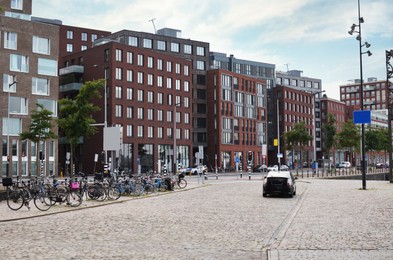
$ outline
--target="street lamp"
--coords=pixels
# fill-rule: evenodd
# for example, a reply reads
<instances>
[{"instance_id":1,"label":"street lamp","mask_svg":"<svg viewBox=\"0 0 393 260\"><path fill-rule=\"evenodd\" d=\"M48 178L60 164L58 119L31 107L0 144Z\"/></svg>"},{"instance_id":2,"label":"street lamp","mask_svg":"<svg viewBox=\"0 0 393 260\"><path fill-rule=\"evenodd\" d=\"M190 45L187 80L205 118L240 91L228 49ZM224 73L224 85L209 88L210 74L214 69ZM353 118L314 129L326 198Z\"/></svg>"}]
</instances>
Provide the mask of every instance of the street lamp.
<instances>
[{"instance_id":1,"label":"street lamp","mask_svg":"<svg viewBox=\"0 0 393 260\"><path fill-rule=\"evenodd\" d=\"M11 165L11 155L10 136L10 97L11 87L17 83L16 76L14 75L11 77L13 78L13 82L8 85L9 86L8 93L8 101L7 114L8 112L7 121L7 144L8 148L7 155L8 166L7 177L10 177Z\"/></svg>"},{"instance_id":2,"label":"street lamp","mask_svg":"<svg viewBox=\"0 0 393 260\"><path fill-rule=\"evenodd\" d=\"M176 129L177 125L177 115L176 117L177 112L176 110L177 106L181 106L179 105L185 102L183 101L179 102L174 105L174 113L173 117L174 123L173 142L173 156L174 166L173 173L176 174L178 165L177 150L176 137L177 139L177 133ZM170 177L172 177L171 175Z\"/></svg>"},{"instance_id":3,"label":"street lamp","mask_svg":"<svg viewBox=\"0 0 393 260\"><path fill-rule=\"evenodd\" d=\"M389 61L393 60L393 49L391 50L386 50L386 64L387 78L386 82L388 91L388 126L389 144L388 148L389 152L389 182L393 184L393 174L392 169L393 165L392 150L392 126L393 98L393 85L390 81L393 77L393 64Z\"/></svg>"},{"instance_id":4,"label":"street lamp","mask_svg":"<svg viewBox=\"0 0 393 260\"><path fill-rule=\"evenodd\" d=\"M360 69L360 104L362 112L364 110L363 91L363 74L362 55L364 54L368 54L366 55L371 56L372 54L369 50L365 52L362 52L362 47L364 47L368 48L372 45L367 42L366 41L363 45L362 43L361 28L361 24L364 23L364 19L360 15L360 0L358 0L358 24L353 24L350 31L347 32L351 35L355 32L358 34L356 38L359 42L359 47ZM365 128L364 123L362 123L361 132L362 132L361 143L361 152L362 158L361 162L362 174L362 189L366 189L366 167L365 142ZM358 28L358 31L356 31L356 28Z\"/></svg>"}]
</instances>

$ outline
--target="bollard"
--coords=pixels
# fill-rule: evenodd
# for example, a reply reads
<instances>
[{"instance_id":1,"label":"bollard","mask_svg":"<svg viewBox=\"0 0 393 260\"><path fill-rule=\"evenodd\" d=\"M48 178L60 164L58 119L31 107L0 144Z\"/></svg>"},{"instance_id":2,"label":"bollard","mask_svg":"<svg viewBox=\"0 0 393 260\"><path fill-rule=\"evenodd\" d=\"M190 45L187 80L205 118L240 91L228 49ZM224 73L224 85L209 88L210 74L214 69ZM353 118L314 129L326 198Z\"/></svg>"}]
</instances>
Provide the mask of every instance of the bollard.
<instances>
[{"instance_id":1,"label":"bollard","mask_svg":"<svg viewBox=\"0 0 393 260\"><path fill-rule=\"evenodd\" d=\"M240 172L240 178L242 178L242 172Z\"/></svg>"},{"instance_id":2,"label":"bollard","mask_svg":"<svg viewBox=\"0 0 393 260\"><path fill-rule=\"evenodd\" d=\"M215 173L216 171L216 181L218 178L218 170L216 169Z\"/></svg>"},{"instance_id":3,"label":"bollard","mask_svg":"<svg viewBox=\"0 0 393 260\"><path fill-rule=\"evenodd\" d=\"M251 171L249 171L249 180L251 180Z\"/></svg>"}]
</instances>

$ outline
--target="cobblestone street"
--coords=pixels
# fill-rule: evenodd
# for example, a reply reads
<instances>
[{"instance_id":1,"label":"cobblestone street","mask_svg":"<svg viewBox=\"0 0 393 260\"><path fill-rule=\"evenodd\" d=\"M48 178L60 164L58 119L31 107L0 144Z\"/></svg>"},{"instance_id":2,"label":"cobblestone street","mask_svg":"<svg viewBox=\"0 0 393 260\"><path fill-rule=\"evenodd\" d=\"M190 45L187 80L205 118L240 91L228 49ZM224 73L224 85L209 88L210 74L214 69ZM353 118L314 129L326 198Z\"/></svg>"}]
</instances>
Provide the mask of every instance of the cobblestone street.
<instances>
[{"instance_id":1,"label":"cobblestone street","mask_svg":"<svg viewBox=\"0 0 393 260\"><path fill-rule=\"evenodd\" d=\"M24 219L38 213L26 210L15 212L8 209L5 201L0 203L2 259L393 259L393 245L390 239L393 235L391 216L393 215L393 185L386 182L368 181L368 190L360 190L361 181L341 180L299 179L297 183L297 195L293 198L274 197L262 198L262 183L260 179L249 180L236 178L209 179L203 185L196 182L197 178L188 178L190 189L183 191L167 192L162 195L135 199L124 199L120 202L100 207L93 207L84 205L84 209ZM11 215L21 220L8 221ZM62 210L50 209L49 213Z\"/></svg>"}]
</instances>

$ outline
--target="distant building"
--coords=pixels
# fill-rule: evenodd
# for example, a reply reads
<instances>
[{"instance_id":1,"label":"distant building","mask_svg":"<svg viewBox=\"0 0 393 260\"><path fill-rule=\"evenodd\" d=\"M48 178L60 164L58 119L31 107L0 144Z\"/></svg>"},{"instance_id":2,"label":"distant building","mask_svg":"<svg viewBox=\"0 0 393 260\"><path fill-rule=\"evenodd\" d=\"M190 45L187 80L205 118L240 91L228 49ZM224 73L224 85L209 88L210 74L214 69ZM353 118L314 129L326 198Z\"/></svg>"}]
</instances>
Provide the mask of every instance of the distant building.
<instances>
[{"instance_id":1,"label":"distant building","mask_svg":"<svg viewBox=\"0 0 393 260\"><path fill-rule=\"evenodd\" d=\"M267 113L266 92L266 82L265 80L243 75L226 70L218 69L208 70L208 88L207 99L209 115L208 128L208 133L209 145L207 151L208 155L209 167L214 168L216 167L225 170L245 169L249 165L266 164Z\"/></svg>"},{"instance_id":2,"label":"distant building","mask_svg":"<svg viewBox=\"0 0 393 260\"><path fill-rule=\"evenodd\" d=\"M53 112L53 116L57 118L58 82L58 67L59 25L55 24L42 23L38 21L32 20L31 13L32 8L31 1L10 1L0 0L2 11L0 17L1 43L0 76L3 82L2 93L0 97L0 111L2 119L0 124L2 136L1 149L2 153L1 166L2 176L22 176L27 177L40 175L36 171L36 161L41 153L42 173L46 175L58 173L58 140L49 140L40 144L40 151L37 155L37 144L27 141L22 141L18 138L20 133L27 130L31 123L31 117L32 111L38 109L37 104L41 104L47 109ZM58 132L56 123L51 131Z\"/></svg>"}]
</instances>

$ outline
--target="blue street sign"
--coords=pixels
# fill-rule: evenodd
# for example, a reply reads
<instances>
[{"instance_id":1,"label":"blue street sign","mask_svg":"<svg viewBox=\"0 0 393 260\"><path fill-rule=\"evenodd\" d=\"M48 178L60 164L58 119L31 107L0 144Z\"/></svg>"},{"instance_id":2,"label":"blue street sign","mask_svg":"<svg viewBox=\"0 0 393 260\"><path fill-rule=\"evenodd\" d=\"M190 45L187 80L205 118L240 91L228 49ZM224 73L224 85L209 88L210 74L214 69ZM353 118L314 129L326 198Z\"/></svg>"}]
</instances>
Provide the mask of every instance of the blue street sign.
<instances>
[{"instance_id":1,"label":"blue street sign","mask_svg":"<svg viewBox=\"0 0 393 260\"><path fill-rule=\"evenodd\" d=\"M356 110L358 111L353 111L353 114L354 124L367 124L371 123L371 111L369 110Z\"/></svg>"}]
</instances>

